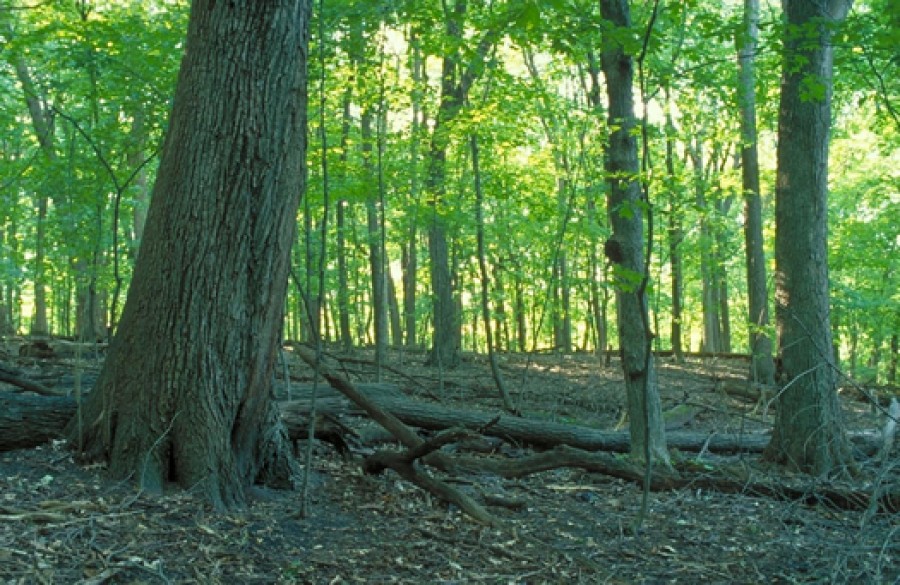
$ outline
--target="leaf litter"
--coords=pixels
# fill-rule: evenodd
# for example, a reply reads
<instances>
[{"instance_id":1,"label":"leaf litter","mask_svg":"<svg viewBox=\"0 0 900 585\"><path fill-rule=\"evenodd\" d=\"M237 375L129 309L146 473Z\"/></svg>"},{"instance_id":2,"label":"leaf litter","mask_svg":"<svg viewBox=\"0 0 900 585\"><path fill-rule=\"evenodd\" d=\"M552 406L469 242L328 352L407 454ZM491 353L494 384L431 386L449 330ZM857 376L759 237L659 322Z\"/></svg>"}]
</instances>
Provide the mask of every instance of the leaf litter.
<instances>
[{"instance_id":1,"label":"leaf litter","mask_svg":"<svg viewBox=\"0 0 900 585\"><path fill-rule=\"evenodd\" d=\"M0 583L162 584L175 583L479 583L502 584L576 583L896 583L900 577L900 530L896 515L842 510L826 505L691 488L651 493L649 516L640 533L634 535L630 526L640 507L641 487L618 479L574 469L556 469L513 480L490 476L455 478L457 486L482 499L516 503L491 508L507 524L502 529L483 526L389 471L376 477L362 474L358 461L342 459L329 445L317 444L311 464L316 478L307 518L300 517L300 494L259 488L249 509L219 514L192 493L173 490L161 497L137 492L132 483L107 480L102 467L77 467L61 443L0 454ZM620 418L623 400L618 370L589 355L505 357L508 377L521 381L514 395L527 411L602 428L613 428ZM743 376L741 362L719 361L660 366L660 386L665 407L691 402L702 407L682 422L698 430L734 428L750 424L766 426L752 405L724 395L719 388L722 378ZM445 404L496 409L499 404L484 359L470 357L459 370L440 374L408 356L396 383L415 391L441 395ZM845 398L848 421L858 429L873 425L866 407ZM374 375L360 358L354 366L358 380ZM893 475L885 481L897 482L896 460Z\"/></svg>"}]
</instances>

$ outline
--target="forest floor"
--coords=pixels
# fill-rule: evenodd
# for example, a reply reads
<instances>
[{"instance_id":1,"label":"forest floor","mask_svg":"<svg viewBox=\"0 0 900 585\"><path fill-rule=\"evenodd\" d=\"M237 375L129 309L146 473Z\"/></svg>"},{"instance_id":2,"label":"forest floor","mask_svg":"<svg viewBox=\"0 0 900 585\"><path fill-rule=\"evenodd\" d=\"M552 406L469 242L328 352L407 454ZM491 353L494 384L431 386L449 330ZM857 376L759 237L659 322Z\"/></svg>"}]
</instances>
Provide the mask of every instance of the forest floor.
<instances>
[{"instance_id":1,"label":"forest floor","mask_svg":"<svg viewBox=\"0 0 900 585\"><path fill-rule=\"evenodd\" d=\"M900 524L896 515L866 510L842 510L824 500L817 503L689 488L649 493L649 511L639 532L631 529L641 507L642 491L638 484L576 469L556 469L513 480L487 475L452 478L453 485L474 495L491 494L519 504L490 510L504 521L503 529L483 526L390 471L376 476L361 473L361 452L345 460L329 444L315 444L306 516L302 515L301 493L258 489L253 505L241 512L217 513L192 494L173 490L161 497L138 492L132 484L108 480L101 467L78 467L61 444L0 454L0 583L317 583L486 583L491 584L598 583L900 583ZM500 356L502 369L514 399L525 415L610 430L620 424L624 393L617 362L606 366L597 356L577 355ZM680 365L660 359L659 378L664 410L689 404L691 415L673 422L678 427L707 433L770 429L772 414L762 406L721 392L723 382L745 378L745 360L697 360ZM468 356L461 367L444 373L422 365L423 355L393 355L383 378L420 400L440 399L443 405L498 411L500 403L485 357ZM841 395L850 429L878 429L884 420L848 392ZM778 480L793 481L783 470L767 467L755 453L723 457L707 454L681 453L707 466L728 458ZM363 351L341 357L353 381L375 380L370 354ZM897 446L891 456L853 481L899 481ZM311 372L292 360L292 376L311 381ZM342 421L351 427L361 419L346 416Z\"/></svg>"}]
</instances>

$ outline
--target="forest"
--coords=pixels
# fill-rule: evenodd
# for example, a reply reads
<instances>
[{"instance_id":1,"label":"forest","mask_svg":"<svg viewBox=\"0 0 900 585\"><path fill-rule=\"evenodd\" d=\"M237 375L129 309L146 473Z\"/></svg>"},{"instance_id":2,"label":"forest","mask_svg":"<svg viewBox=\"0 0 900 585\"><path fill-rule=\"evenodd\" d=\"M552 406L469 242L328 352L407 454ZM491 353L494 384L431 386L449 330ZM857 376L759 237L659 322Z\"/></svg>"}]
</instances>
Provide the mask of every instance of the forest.
<instances>
[{"instance_id":1,"label":"forest","mask_svg":"<svg viewBox=\"0 0 900 585\"><path fill-rule=\"evenodd\" d=\"M448 583L891 582L900 578L900 467L895 438L900 396L900 3L896 0L685 0L383 0L269 0L262 2L198 0L0 2L0 247L0 566L0 577L11 582L444 582Z\"/></svg>"}]
</instances>

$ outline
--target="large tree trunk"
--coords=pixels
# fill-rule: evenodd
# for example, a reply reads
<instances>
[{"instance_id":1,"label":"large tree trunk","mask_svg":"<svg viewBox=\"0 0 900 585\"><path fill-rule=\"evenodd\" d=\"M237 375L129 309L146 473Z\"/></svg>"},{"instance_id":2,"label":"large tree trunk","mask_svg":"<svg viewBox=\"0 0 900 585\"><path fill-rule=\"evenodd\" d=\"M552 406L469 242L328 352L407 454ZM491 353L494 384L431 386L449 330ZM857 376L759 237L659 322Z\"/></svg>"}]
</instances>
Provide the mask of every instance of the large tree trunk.
<instances>
[{"instance_id":1,"label":"large tree trunk","mask_svg":"<svg viewBox=\"0 0 900 585\"><path fill-rule=\"evenodd\" d=\"M609 107L610 140L607 155L607 170L610 182L608 208L613 233L607 245L608 257L617 264L620 282L617 288L618 332L627 397L627 410L630 422L631 455L642 458L648 450L651 459L669 463L653 356L649 352L648 309L645 291L636 284L644 276L643 205L638 177L637 143L634 134L635 121L633 98L633 59L620 44L609 41L603 51L601 61L606 83ZM602 16L616 27L631 27L628 0L601 0Z\"/></svg>"},{"instance_id":2,"label":"large tree trunk","mask_svg":"<svg viewBox=\"0 0 900 585\"><path fill-rule=\"evenodd\" d=\"M746 255L751 353L753 357L751 364L751 379L758 383L769 385L774 384L774 361L772 355L772 343L765 329L769 324L768 296L762 224L762 204L760 187L755 102L755 56L758 40L759 0L744 0L744 11L743 34L739 35L738 52L739 74L738 98L741 115L742 148L741 153L742 182L745 205L745 251Z\"/></svg>"},{"instance_id":3,"label":"large tree trunk","mask_svg":"<svg viewBox=\"0 0 900 585\"><path fill-rule=\"evenodd\" d=\"M95 388L68 430L72 445L86 457L107 459L112 477L135 477L145 489L159 490L168 481L200 491L218 508L238 507L246 502L246 489L253 481L287 480L296 469L270 392L285 298L291 243L295 234L297 201L305 186L306 74L308 3L304 0L283 0L261 3L194 0L172 115L140 252L120 325Z\"/></svg>"},{"instance_id":4,"label":"large tree trunk","mask_svg":"<svg viewBox=\"0 0 900 585\"><path fill-rule=\"evenodd\" d=\"M783 373L787 383L778 395L774 434L768 450L769 457L797 469L818 475L839 471L849 460L836 388L829 310L829 291L827 257L827 171L833 55L831 37L834 26L845 17L850 5L848 0L825 0L818 2L783 0L786 22L777 155L776 222L776 313Z\"/></svg>"}]
</instances>

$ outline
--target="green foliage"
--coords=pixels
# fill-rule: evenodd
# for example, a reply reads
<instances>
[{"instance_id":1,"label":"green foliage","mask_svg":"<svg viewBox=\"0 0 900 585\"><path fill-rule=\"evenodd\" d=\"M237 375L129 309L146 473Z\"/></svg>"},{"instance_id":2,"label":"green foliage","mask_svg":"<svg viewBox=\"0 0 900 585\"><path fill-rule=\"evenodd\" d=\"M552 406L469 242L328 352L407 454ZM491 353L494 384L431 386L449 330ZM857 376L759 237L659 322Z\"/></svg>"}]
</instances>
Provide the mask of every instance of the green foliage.
<instances>
[{"instance_id":1,"label":"green foliage","mask_svg":"<svg viewBox=\"0 0 900 585\"><path fill-rule=\"evenodd\" d=\"M618 124L606 120L604 79L598 74L601 50L614 45L635 56L641 52L652 3L632 3L633 26L621 30L604 22L597 2L586 0L502 0L491 3L469 2L465 16L452 15L454 0L324 1L310 31L309 184L299 225L317 230L324 220L325 164L330 202L343 201L351 325L362 341L370 329L370 284L364 204L383 192L387 262L399 286L399 258L413 244L419 256L416 303L420 333L427 329L430 301L427 231L437 215L449 227L458 297L471 332L480 293L475 257L474 196L470 136L477 136L480 149L486 259L497 280L491 294L498 320L501 302L514 338L514 301L522 299L528 347L554 344L550 314L562 314L553 263L565 256L575 338L581 339L594 310L591 290L634 289L640 277L606 265L601 245L609 236L608 213L655 215L650 296L661 346L666 347L671 300L670 242L683 258L686 341L698 345L704 254L714 256L716 277L727 283L733 315L745 315L740 169L733 164L740 140L736 103L736 50L740 41L740 5L694 1L661 3L644 61L650 168L639 177L648 187L651 205L606 210L605 197L611 179L604 166L606 142ZM38 267L33 262L37 230L36 197L48 197L46 268L58 299L68 304L72 287L89 277L111 290L113 254L119 254L126 285L134 252L128 242L142 193L130 180L140 159L153 157L162 143L185 31L188 3L154 2L48 3L4 14L4 59L0 61L0 125L4 155L0 162L0 284L26 299ZM833 31L836 50L834 146L832 150L831 259L835 313L841 343L847 350L851 332L862 341L860 363L898 327L898 176L898 21L897 0L858 1L844 28ZM762 5L756 87L767 247L771 251L775 129L785 32L778 6ZM41 98L52 114L55 160L44 156L35 137L12 57L24 56ZM457 65L455 81L472 80L465 100L434 136L444 57ZM327 218L325 274L330 304L337 299L336 227L333 206ZM318 231L300 236L294 255L298 276L314 266L321 244ZM427 186L430 149L445 145L447 155L441 197ZM795 48L788 70L802 66L802 48L821 32L815 25L787 31L787 45ZM733 316L735 349L744 349L749 326ZM372 115L373 142L367 154L360 122L365 111ZM804 79L806 99L824 98L822 81ZM122 198L117 248L113 246L113 207L117 194ZM413 79L414 49L421 52L423 79ZM460 36L447 35L448 18L460 20ZM139 119L147 132L142 145L134 142ZM695 170L691 157L697 147L703 154L702 168ZM424 126L413 125L413 107L424 116ZM666 167L667 140L673 149L670 172ZM151 184L155 164L146 165Z\"/></svg>"}]
</instances>

